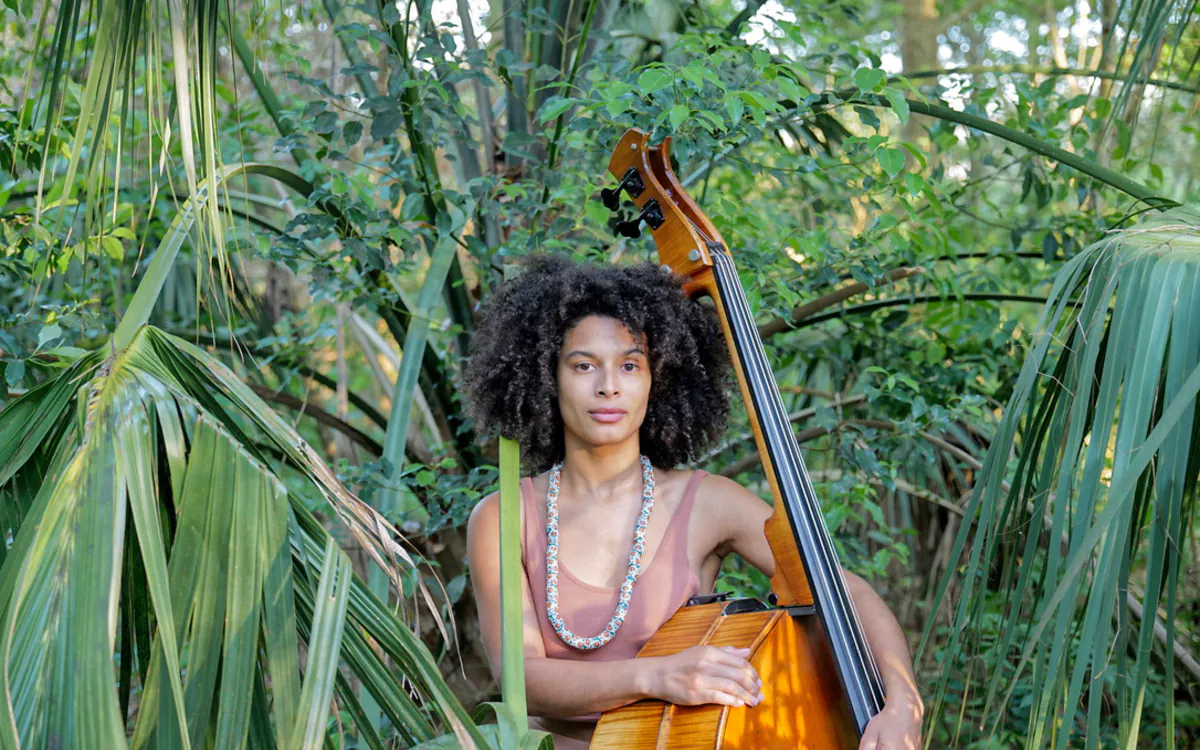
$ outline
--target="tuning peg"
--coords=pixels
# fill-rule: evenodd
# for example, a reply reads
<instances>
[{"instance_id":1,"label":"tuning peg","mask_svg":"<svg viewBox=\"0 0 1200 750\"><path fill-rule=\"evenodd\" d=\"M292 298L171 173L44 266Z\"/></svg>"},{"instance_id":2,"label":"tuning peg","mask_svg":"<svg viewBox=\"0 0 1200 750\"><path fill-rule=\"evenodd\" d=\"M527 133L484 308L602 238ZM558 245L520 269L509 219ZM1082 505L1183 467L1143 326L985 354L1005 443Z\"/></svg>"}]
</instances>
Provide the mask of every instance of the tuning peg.
<instances>
[{"instance_id":1,"label":"tuning peg","mask_svg":"<svg viewBox=\"0 0 1200 750\"><path fill-rule=\"evenodd\" d=\"M664 223L665 219L661 208L655 199L650 199L643 207L641 213L632 220L616 222L616 231L623 236L630 238L638 238L642 234L639 225L643 220L652 230L657 229Z\"/></svg>"},{"instance_id":2,"label":"tuning peg","mask_svg":"<svg viewBox=\"0 0 1200 750\"><path fill-rule=\"evenodd\" d=\"M601 190L601 200L610 211L617 211L620 206L620 194L622 190L627 191L631 197L636 197L644 191L644 185L636 168L630 167L624 174L621 181L616 188L606 188Z\"/></svg>"},{"instance_id":3,"label":"tuning peg","mask_svg":"<svg viewBox=\"0 0 1200 750\"><path fill-rule=\"evenodd\" d=\"M641 237L641 232L639 226L639 220L635 220L629 221L619 221L616 225L616 232L622 236L635 239Z\"/></svg>"}]
</instances>

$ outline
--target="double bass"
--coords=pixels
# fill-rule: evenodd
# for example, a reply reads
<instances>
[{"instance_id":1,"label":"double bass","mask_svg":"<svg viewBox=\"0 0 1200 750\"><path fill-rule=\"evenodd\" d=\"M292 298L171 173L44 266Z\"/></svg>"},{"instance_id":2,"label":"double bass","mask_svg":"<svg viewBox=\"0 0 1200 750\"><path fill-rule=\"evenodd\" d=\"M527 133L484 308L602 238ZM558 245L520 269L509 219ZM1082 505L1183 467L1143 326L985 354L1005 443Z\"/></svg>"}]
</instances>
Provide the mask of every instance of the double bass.
<instances>
[{"instance_id":1,"label":"double bass","mask_svg":"<svg viewBox=\"0 0 1200 750\"><path fill-rule=\"evenodd\" d=\"M641 701L604 713L593 735L590 748L855 748L869 720L882 709L885 697L882 681L847 588L836 553L729 250L720 233L683 188L669 164L670 137L652 147L647 133L630 129L615 146L607 169L620 183L601 192L603 202L617 212L624 193L640 211L635 219L617 222L617 232L629 237L640 236L642 222L651 232L662 266L683 277L688 295L710 297L720 321L774 503L765 531L775 563L768 604L752 599L729 600L723 595L702 595L677 611L644 646L637 658L671 655L696 645L728 646L750 649L749 661L762 679L764 700L756 706L678 706L655 700Z\"/></svg>"}]
</instances>

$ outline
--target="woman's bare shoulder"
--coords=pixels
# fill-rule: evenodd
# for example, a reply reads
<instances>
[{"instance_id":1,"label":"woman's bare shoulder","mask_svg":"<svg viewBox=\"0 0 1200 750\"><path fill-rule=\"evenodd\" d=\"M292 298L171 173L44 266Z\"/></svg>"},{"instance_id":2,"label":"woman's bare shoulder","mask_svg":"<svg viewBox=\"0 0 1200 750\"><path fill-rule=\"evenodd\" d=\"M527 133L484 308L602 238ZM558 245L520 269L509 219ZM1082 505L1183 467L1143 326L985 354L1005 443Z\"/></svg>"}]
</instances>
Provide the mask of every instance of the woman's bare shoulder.
<instances>
[{"instance_id":1,"label":"woman's bare shoulder","mask_svg":"<svg viewBox=\"0 0 1200 750\"><path fill-rule=\"evenodd\" d=\"M698 484L696 491L696 512L700 513L708 523L724 532L720 535L725 538L747 525L759 527L770 514L771 507L755 494L737 482L723 475L708 473Z\"/></svg>"},{"instance_id":2,"label":"woman's bare shoulder","mask_svg":"<svg viewBox=\"0 0 1200 750\"><path fill-rule=\"evenodd\" d=\"M697 485L697 500L703 499L707 502L716 502L723 506L729 506L740 507L748 505L755 506L765 504L758 496L734 480L720 474L707 473Z\"/></svg>"}]
</instances>

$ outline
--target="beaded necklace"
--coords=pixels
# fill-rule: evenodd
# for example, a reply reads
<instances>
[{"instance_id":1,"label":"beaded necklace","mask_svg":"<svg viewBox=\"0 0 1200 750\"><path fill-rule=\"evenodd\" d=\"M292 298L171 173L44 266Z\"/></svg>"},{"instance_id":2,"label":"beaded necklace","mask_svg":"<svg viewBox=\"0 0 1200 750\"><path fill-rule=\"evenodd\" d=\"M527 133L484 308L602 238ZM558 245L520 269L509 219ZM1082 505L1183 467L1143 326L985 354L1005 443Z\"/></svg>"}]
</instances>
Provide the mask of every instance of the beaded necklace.
<instances>
[{"instance_id":1,"label":"beaded necklace","mask_svg":"<svg viewBox=\"0 0 1200 750\"><path fill-rule=\"evenodd\" d=\"M610 642L623 623L627 614L633 587L641 572L640 561L645 548L645 533L654 503L654 489L655 483L652 465L644 454L640 459L643 477L642 508L635 527L633 544L630 552L628 572L620 588L620 597L616 610L607 627L598 636L582 637L575 634L567 628L558 610L558 499L562 466L561 462L554 464L549 475L549 488L547 496L547 516L546 591L548 618L561 640L568 645L580 650L596 649Z\"/></svg>"}]
</instances>

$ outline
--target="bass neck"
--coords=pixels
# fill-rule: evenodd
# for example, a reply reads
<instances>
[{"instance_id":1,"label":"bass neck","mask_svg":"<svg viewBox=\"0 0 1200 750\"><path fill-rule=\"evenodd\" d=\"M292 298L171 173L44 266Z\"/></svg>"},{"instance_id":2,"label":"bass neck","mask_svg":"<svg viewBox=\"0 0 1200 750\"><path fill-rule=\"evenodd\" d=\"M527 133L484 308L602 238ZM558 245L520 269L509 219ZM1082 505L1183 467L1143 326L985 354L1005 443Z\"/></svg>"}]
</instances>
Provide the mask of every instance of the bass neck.
<instances>
[{"instance_id":1,"label":"bass neck","mask_svg":"<svg viewBox=\"0 0 1200 750\"><path fill-rule=\"evenodd\" d=\"M777 569L772 577L772 603L784 606L812 604L829 639L835 661L860 731L883 706L885 690L844 578L840 562L771 369L748 302L731 256L721 243L709 243L714 282L707 289L717 305L758 448L776 505L765 529Z\"/></svg>"}]
</instances>

